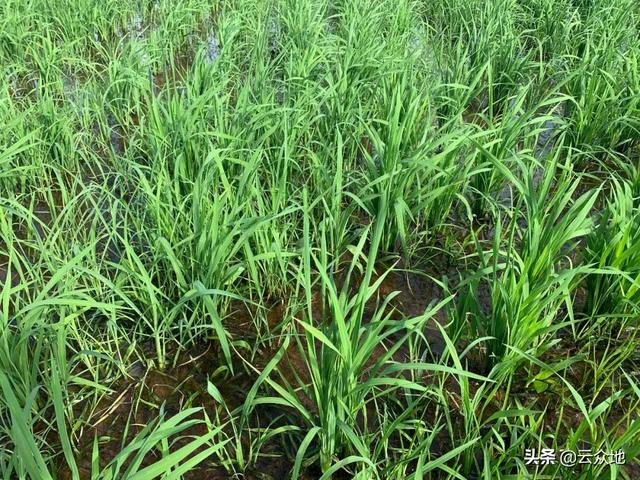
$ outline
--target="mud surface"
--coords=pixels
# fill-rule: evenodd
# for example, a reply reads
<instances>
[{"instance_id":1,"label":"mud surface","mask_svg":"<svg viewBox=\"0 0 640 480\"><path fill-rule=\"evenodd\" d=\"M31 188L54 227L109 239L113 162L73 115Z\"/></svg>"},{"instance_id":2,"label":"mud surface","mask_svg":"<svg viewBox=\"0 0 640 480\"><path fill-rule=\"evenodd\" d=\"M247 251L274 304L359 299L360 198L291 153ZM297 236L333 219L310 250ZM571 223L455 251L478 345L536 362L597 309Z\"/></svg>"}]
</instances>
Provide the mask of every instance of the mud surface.
<instances>
[{"instance_id":1,"label":"mud surface","mask_svg":"<svg viewBox=\"0 0 640 480\"><path fill-rule=\"evenodd\" d=\"M76 458L82 480L91 478L93 440L96 436L99 441L100 464L103 469L146 425L156 420L161 409L164 413L164 418L170 417L187 408L200 408L201 412L193 417L204 421L180 433L178 438L172 438L172 452L183 446L190 440L205 435L208 431L204 414L210 419L214 427L225 425L229 419L229 412L242 405L253 380L247 375L242 373L226 378L211 378L212 373L219 367L219 353L213 344L197 346L180 355L181 362L175 367L162 371L146 368L139 362L133 363L128 369L128 377L121 380L113 386L114 393L104 397L86 416L86 423L77 433L77 444L79 448ZM190 479L231 479L236 472L220 464L215 456L204 461L183 478ZM276 459L260 458L256 463L268 476L255 475L250 471L245 473L244 478L267 479L280 477L291 464L280 456ZM224 399L225 405L220 404L206 391L209 380L215 385ZM262 421L272 421L274 414L263 408L256 417ZM145 457L142 466L150 465L160 458L159 454L152 452ZM279 445L265 447L262 452L265 457L269 451L283 452ZM61 465L60 472L61 478L71 478L69 470L65 465ZM249 449L248 439L242 438L244 449ZM231 429L225 429L224 435L233 435Z\"/></svg>"}]
</instances>

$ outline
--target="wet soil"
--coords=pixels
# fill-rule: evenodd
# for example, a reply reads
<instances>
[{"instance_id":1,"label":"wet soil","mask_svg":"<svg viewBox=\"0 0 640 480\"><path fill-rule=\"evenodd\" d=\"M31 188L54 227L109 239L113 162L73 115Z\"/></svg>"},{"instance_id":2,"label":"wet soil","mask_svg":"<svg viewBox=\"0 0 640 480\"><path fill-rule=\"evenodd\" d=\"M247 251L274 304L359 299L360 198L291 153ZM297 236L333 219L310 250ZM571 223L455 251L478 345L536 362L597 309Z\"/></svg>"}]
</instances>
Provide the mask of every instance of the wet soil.
<instances>
[{"instance_id":1,"label":"wet soil","mask_svg":"<svg viewBox=\"0 0 640 480\"><path fill-rule=\"evenodd\" d=\"M199 407L202 413L196 415L202 422L185 430L171 445L174 450L186 444L190 438L202 436L209 431L204 421L204 413L216 425L224 425L229 418L229 412L242 405L247 392L251 387L252 379L243 372L228 378L210 378L219 365L219 352L214 344L202 344L180 355L180 363L172 368L162 371L147 368L137 361L128 368L128 377L120 380L113 386L114 393L106 396L94 407L78 418L85 418L86 422L76 434L79 448L76 458L82 479L90 478L93 440L96 436L99 440L100 464L103 469L144 427L157 418L161 408L167 418L181 412L186 408ZM217 457L207 459L186 475L185 479L198 479L202 478L221 479L233 478L234 472L220 465ZM206 390L208 381L214 383L224 399L226 407L218 403ZM152 453L146 456L142 466L147 466L160 458ZM60 469L61 478L71 478L68 467L63 464ZM259 413L269 421L273 415L266 409ZM278 477L258 477L246 472L244 478L266 479ZM277 463L282 463L283 459L279 458ZM83 408L90 408L88 403Z\"/></svg>"}]
</instances>

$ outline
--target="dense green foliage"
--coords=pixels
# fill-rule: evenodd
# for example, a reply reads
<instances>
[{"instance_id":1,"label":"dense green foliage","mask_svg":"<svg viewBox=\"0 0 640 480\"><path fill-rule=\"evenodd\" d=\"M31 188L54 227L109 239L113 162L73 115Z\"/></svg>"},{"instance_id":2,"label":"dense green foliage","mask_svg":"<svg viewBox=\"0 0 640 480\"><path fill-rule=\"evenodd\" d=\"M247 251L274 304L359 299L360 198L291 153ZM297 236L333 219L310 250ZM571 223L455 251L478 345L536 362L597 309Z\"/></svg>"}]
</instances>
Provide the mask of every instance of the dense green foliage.
<instances>
[{"instance_id":1,"label":"dense green foliage","mask_svg":"<svg viewBox=\"0 0 640 480\"><path fill-rule=\"evenodd\" d=\"M3 479L302 478L412 479L433 478L638 478L640 470L640 344L637 337L640 296L640 2L632 0L5 0L0 5L0 475ZM625 451L626 465L525 465L525 450L545 448ZM170 394L159 394L158 375L172 385ZM203 371L197 358L210 359Z\"/></svg>"}]
</instances>

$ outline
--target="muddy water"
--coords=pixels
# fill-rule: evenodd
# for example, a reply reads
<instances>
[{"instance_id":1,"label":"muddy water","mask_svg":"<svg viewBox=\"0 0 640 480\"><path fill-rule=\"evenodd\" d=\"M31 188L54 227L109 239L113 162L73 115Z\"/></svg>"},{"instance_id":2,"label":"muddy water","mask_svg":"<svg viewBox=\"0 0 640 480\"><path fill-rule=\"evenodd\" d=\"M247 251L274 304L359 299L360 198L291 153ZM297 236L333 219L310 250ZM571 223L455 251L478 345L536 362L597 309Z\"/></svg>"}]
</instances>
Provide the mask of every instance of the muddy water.
<instances>
[{"instance_id":1,"label":"muddy water","mask_svg":"<svg viewBox=\"0 0 640 480\"><path fill-rule=\"evenodd\" d=\"M413 273L393 272L386 277L380 287L378 294L381 299L396 291L401 293L394 300L392 306L398 310L403 316L411 318L422 316L431 305L444 299L444 293L439 285L427 276ZM435 356L441 356L445 346L442 336L436 324L444 325L446 321L446 314L442 310L437 312L432 319L428 321L424 334L428 341L431 354ZM370 302L368 306L369 313L373 314L374 303Z\"/></svg>"},{"instance_id":2,"label":"muddy water","mask_svg":"<svg viewBox=\"0 0 640 480\"><path fill-rule=\"evenodd\" d=\"M221 425L229 419L227 409L231 411L243 405L247 393L255 380L254 376L242 372L231 378L210 378L219 365L220 353L214 344L204 344L181 354L178 365L164 372L148 369L138 362L129 367L129 377L120 381L115 387L115 393L102 399L92 411L87 413L87 422L80 432L77 444L81 446L77 459L81 479L89 479L91 470L92 446L94 435L100 439L100 463L102 468L121 451L122 445L131 441L142 428L157 417L161 404L168 417L190 407L200 407L216 425L218 418ZM283 456L283 448L275 438L262 447L261 451L265 456L260 458L254 468L244 473L243 478L259 480L279 479L284 477L292 468L292 461ZM234 472L219 465L215 456L204 461L185 475L184 479L227 479L233 477ZM188 437L193 438L204 435L208 430L203 422L190 428L180 434L183 439L175 442L172 448L177 449L188 443ZM256 408L256 420L264 424L275 421L278 413L266 407ZM224 399L227 408L217 403L206 391L208 380L214 383ZM71 478L69 469L61 463L60 472L62 479ZM150 453L141 465L146 466L159 459ZM249 438L242 437L243 448L249 449ZM226 434L232 435L232 428L225 428ZM193 418L205 418L201 414ZM227 448L232 448L233 442Z\"/></svg>"},{"instance_id":3,"label":"muddy water","mask_svg":"<svg viewBox=\"0 0 640 480\"><path fill-rule=\"evenodd\" d=\"M15 265L10 270L9 260L9 256L2 254L0 254L0 289L5 285L9 277L9 271L11 271L11 285L14 286L20 281L19 275L15 269Z\"/></svg>"},{"instance_id":4,"label":"muddy water","mask_svg":"<svg viewBox=\"0 0 640 480\"><path fill-rule=\"evenodd\" d=\"M546 120L543 124L534 149L534 159L542 160L550 154L555 145L555 141L564 113L564 102L555 107L550 113L554 118ZM513 208L513 185L508 181L496 197L500 204L508 208ZM533 176L533 184L536 188L542 180L544 171L542 167L536 167ZM526 224L520 226L526 229Z\"/></svg>"}]
</instances>

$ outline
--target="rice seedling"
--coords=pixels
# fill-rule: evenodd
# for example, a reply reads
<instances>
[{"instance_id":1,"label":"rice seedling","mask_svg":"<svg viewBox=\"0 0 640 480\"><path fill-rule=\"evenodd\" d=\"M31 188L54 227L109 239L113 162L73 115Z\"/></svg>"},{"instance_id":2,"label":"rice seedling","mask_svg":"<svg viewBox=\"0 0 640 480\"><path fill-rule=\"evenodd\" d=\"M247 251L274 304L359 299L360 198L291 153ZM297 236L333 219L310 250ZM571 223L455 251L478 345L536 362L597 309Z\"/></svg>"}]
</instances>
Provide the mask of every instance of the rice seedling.
<instances>
[{"instance_id":1,"label":"rice seedling","mask_svg":"<svg viewBox=\"0 0 640 480\"><path fill-rule=\"evenodd\" d=\"M295 319L305 334L296 337L298 351L305 356L305 365L293 374L298 381L302 377L309 379L297 388L290 381L291 376L280 372L283 385L267 376L278 364L289 343L288 337L271 364L262 373L249 395L244 414L248 414L253 405L265 403L290 404L308 425L309 430L302 440L292 472L292 478L296 478L303 464L317 457L325 477L347 465L357 475L378 476L377 469L382 467L381 473L388 469L383 461L376 465L375 459L381 454L376 432L369 429L380 421L392 422L385 430L384 438L395 436L406 418L379 418L377 393L403 392L410 409L417 408L413 395L428 395L430 390L418 382L421 372L434 371L483 380L481 376L465 371L459 363L453 367L423 361L405 363L397 360L412 337L420 339L425 323L451 299L446 299L426 310L423 315L412 319L392 320L387 310L395 294L390 295L376 305L376 311L370 319L364 316L366 302L371 301L385 277L372 278L377 247L381 241L385 220L383 216L378 218L371 234L371 249L364 266L364 275L355 296L351 296L351 278L360 267L359 260L365 256L363 250L368 231L352 249L353 256L342 288L338 290L334 280L325 273L331 270L321 257L316 257L310 244L308 217L305 222L305 240L301 278L307 300L305 320ZM321 273L320 288L323 296L319 319L312 308L311 261ZM252 397L260 382L266 382L278 393L278 397ZM317 438L318 452L307 452ZM438 462L427 463L426 470L435 469ZM423 450L432 439L418 442ZM418 456L419 452L411 452L411 456ZM404 404L401 396L397 402ZM411 431L415 426L406 426Z\"/></svg>"},{"instance_id":2,"label":"rice seedling","mask_svg":"<svg viewBox=\"0 0 640 480\"><path fill-rule=\"evenodd\" d=\"M479 267L477 272L461 283L464 295L456 315L459 324L466 321L467 308L472 315L471 322L472 328L493 338L487 350L487 365L493 366L497 360L507 354L509 346L520 348L535 348L539 343L538 336L547 334L549 329L560 328L561 323L554 325L560 307L575 288L583 268L561 265L563 249L570 251L576 246L570 242L589 233L592 227L589 215L596 199L596 192L587 192L573 202L572 196L580 181L570 179L570 169L556 175L558 168L553 160L546 167L540 185L535 186L534 175L535 161L530 167L522 166L523 176L522 180L511 174L503 164L496 163L497 168L510 178L513 185L520 190L521 206L515 206L523 209L525 225L520 228L517 217L512 218L506 234L507 240L506 246L502 244L503 219L498 216L491 250L486 254L478 242ZM491 303L489 312L484 312L477 300L477 291L484 275L491 275ZM550 189L556 180L554 192Z\"/></svg>"},{"instance_id":3,"label":"rice seedling","mask_svg":"<svg viewBox=\"0 0 640 480\"><path fill-rule=\"evenodd\" d=\"M593 318L600 316L636 315L639 274L637 267L638 263L635 259L638 252L638 210L638 191L630 181L613 179L611 197L601 215L598 227L587 237L586 246L587 261L591 261L598 267L611 269L609 273L601 275L592 275L587 278L587 294L585 313Z\"/></svg>"}]
</instances>

